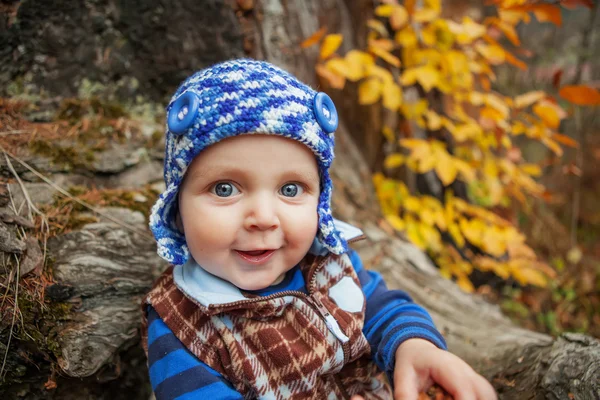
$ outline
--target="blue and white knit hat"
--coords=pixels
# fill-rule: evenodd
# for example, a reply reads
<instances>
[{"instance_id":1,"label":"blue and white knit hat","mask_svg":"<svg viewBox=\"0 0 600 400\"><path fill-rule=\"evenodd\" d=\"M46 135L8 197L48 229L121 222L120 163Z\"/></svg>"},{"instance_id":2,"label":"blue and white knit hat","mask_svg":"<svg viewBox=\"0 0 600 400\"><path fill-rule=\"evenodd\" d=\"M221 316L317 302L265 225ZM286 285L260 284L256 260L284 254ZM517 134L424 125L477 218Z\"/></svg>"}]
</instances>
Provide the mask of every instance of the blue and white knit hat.
<instances>
[{"instance_id":1,"label":"blue and white knit hat","mask_svg":"<svg viewBox=\"0 0 600 400\"><path fill-rule=\"evenodd\" d=\"M347 251L347 243L335 228L330 207L332 188L329 170L334 157L334 133L339 119L333 103L325 93L315 91L288 73L270 63L246 59L221 63L200 71L185 80L173 96L167 108L166 151L164 169L166 188L153 207L150 219L150 227L157 241L159 256L174 265L182 265L189 259L189 251L184 235L176 226L177 194L188 166L203 149L226 138L246 134L272 134L294 139L306 145L314 152L320 172L321 190L318 207L318 230L316 239L333 254L341 254Z\"/></svg>"}]
</instances>

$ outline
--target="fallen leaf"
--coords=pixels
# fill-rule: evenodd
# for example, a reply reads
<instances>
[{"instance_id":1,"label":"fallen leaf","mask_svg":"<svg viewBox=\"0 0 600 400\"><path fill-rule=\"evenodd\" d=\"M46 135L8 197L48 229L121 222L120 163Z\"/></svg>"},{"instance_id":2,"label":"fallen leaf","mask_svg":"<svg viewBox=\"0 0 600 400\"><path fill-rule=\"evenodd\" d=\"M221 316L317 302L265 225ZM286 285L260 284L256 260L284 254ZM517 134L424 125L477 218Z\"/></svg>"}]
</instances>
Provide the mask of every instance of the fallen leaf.
<instances>
[{"instance_id":1,"label":"fallen leaf","mask_svg":"<svg viewBox=\"0 0 600 400\"><path fill-rule=\"evenodd\" d=\"M389 36L387 29L384 24L380 21L375 19L369 19L367 22L367 26L371 29L378 33L380 36L385 37Z\"/></svg>"},{"instance_id":2,"label":"fallen leaf","mask_svg":"<svg viewBox=\"0 0 600 400\"><path fill-rule=\"evenodd\" d=\"M550 22L558 26L562 26L562 20L561 11L559 7L554 5L548 4L534 4L529 6L540 23L541 22Z\"/></svg>"},{"instance_id":3,"label":"fallen leaf","mask_svg":"<svg viewBox=\"0 0 600 400\"><path fill-rule=\"evenodd\" d=\"M556 133L552 134L552 139L564 145L575 148L579 147L579 143L570 137L562 134Z\"/></svg>"},{"instance_id":4,"label":"fallen leaf","mask_svg":"<svg viewBox=\"0 0 600 400\"><path fill-rule=\"evenodd\" d=\"M570 163L570 164L563 166L562 170L565 175L569 174L570 175L581 176L582 172L580 168L575 164L574 163Z\"/></svg>"},{"instance_id":5,"label":"fallen leaf","mask_svg":"<svg viewBox=\"0 0 600 400\"><path fill-rule=\"evenodd\" d=\"M600 93L598 90L586 85L572 85L568 86L564 86L559 90L559 95L568 101L574 104L579 105L596 105L600 104Z\"/></svg>"},{"instance_id":6,"label":"fallen leaf","mask_svg":"<svg viewBox=\"0 0 600 400\"><path fill-rule=\"evenodd\" d=\"M382 130L382 133L386 139L388 143L393 143L395 140L394 132L392 130L389 126L384 126Z\"/></svg>"},{"instance_id":7,"label":"fallen leaf","mask_svg":"<svg viewBox=\"0 0 600 400\"><path fill-rule=\"evenodd\" d=\"M391 169L396 168L400 166L404 163L405 160L405 156L399 153L394 153L387 156L384 162L384 167L388 169Z\"/></svg>"},{"instance_id":8,"label":"fallen leaf","mask_svg":"<svg viewBox=\"0 0 600 400\"><path fill-rule=\"evenodd\" d=\"M242 10L245 11L249 11L253 9L254 7L254 0L237 0L238 7Z\"/></svg>"},{"instance_id":9,"label":"fallen leaf","mask_svg":"<svg viewBox=\"0 0 600 400\"><path fill-rule=\"evenodd\" d=\"M583 256L583 254L580 248L578 247L573 247L567 252L566 259L572 264L576 264L580 262Z\"/></svg>"},{"instance_id":10,"label":"fallen leaf","mask_svg":"<svg viewBox=\"0 0 600 400\"><path fill-rule=\"evenodd\" d=\"M375 11L375 15L383 17L389 17L392 13L394 9L395 5L391 4L384 4L376 7L374 13Z\"/></svg>"},{"instance_id":11,"label":"fallen leaf","mask_svg":"<svg viewBox=\"0 0 600 400\"><path fill-rule=\"evenodd\" d=\"M381 95L382 89L382 85L379 79L375 78L370 78L360 83L358 90L359 104L366 105L373 104L378 101Z\"/></svg>"},{"instance_id":12,"label":"fallen leaf","mask_svg":"<svg viewBox=\"0 0 600 400\"><path fill-rule=\"evenodd\" d=\"M517 67L522 70L527 70L527 64L521 60L515 57L514 55L507 51L505 51L505 58L507 62Z\"/></svg>"},{"instance_id":13,"label":"fallen leaf","mask_svg":"<svg viewBox=\"0 0 600 400\"><path fill-rule=\"evenodd\" d=\"M425 8L427 9L420 9L414 12L412 16L414 21L417 22L430 22L437 18L439 16L440 12L437 10L429 8Z\"/></svg>"},{"instance_id":14,"label":"fallen leaf","mask_svg":"<svg viewBox=\"0 0 600 400\"><path fill-rule=\"evenodd\" d=\"M579 6L584 6L590 9L592 9L594 5L594 0L560 0L561 5L569 9L574 9L578 7Z\"/></svg>"},{"instance_id":15,"label":"fallen leaf","mask_svg":"<svg viewBox=\"0 0 600 400\"><path fill-rule=\"evenodd\" d=\"M387 62L392 65L396 67L400 67L400 59L387 51L380 47L374 46L369 46L369 51Z\"/></svg>"},{"instance_id":16,"label":"fallen leaf","mask_svg":"<svg viewBox=\"0 0 600 400\"><path fill-rule=\"evenodd\" d=\"M330 34L325 37L320 52L320 58L325 59L334 54L341 44L343 40L343 36L340 34Z\"/></svg>"},{"instance_id":17,"label":"fallen leaf","mask_svg":"<svg viewBox=\"0 0 600 400\"><path fill-rule=\"evenodd\" d=\"M394 83L390 83L382 86L383 106L388 109L392 111L397 111L402 102L402 92L400 86Z\"/></svg>"},{"instance_id":18,"label":"fallen leaf","mask_svg":"<svg viewBox=\"0 0 600 400\"><path fill-rule=\"evenodd\" d=\"M495 45L488 45L481 43L477 43L475 46L476 50L487 60L492 64L495 65L501 64L505 59L505 52L503 48L499 46Z\"/></svg>"},{"instance_id":19,"label":"fallen leaf","mask_svg":"<svg viewBox=\"0 0 600 400\"><path fill-rule=\"evenodd\" d=\"M300 45L301 48L307 48L312 46L320 41L324 36L327 31L327 27L323 27L303 41Z\"/></svg>"},{"instance_id":20,"label":"fallen leaf","mask_svg":"<svg viewBox=\"0 0 600 400\"><path fill-rule=\"evenodd\" d=\"M355 50L351 50L346 54L345 59L347 67L347 72L346 76L349 80L353 81L357 81L363 78L368 67L374 64L374 58L369 54L361 51Z\"/></svg>"},{"instance_id":21,"label":"fallen leaf","mask_svg":"<svg viewBox=\"0 0 600 400\"><path fill-rule=\"evenodd\" d=\"M405 228L405 224L404 222L399 216L395 215L386 215L385 217L387 222L396 230L399 231L403 231Z\"/></svg>"},{"instance_id":22,"label":"fallen leaf","mask_svg":"<svg viewBox=\"0 0 600 400\"><path fill-rule=\"evenodd\" d=\"M349 67L345 59L339 58L332 58L325 63L325 67L336 74L347 78L353 74Z\"/></svg>"},{"instance_id":23,"label":"fallen leaf","mask_svg":"<svg viewBox=\"0 0 600 400\"><path fill-rule=\"evenodd\" d=\"M390 24L393 30L396 31L401 28L407 23L409 18L408 13L405 8L400 5L396 5L390 17Z\"/></svg>"},{"instance_id":24,"label":"fallen leaf","mask_svg":"<svg viewBox=\"0 0 600 400\"><path fill-rule=\"evenodd\" d=\"M528 107L530 105L537 102L546 96L546 93L543 91L531 91L521 95L517 96L514 100L514 106L519 109Z\"/></svg>"},{"instance_id":25,"label":"fallen leaf","mask_svg":"<svg viewBox=\"0 0 600 400\"><path fill-rule=\"evenodd\" d=\"M402 84L406 86L411 85L418 81L425 91L429 91L438 84L440 76L439 72L431 65L425 65L425 66L413 68L405 70L402 75L401 80Z\"/></svg>"},{"instance_id":26,"label":"fallen leaf","mask_svg":"<svg viewBox=\"0 0 600 400\"><path fill-rule=\"evenodd\" d=\"M562 69L559 69L553 74L552 79L552 84L557 90L560 85L560 82L562 77L563 71Z\"/></svg>"},{"instance_id":27,"label":"fallen leaf","mask_svg":"<svg viewBox=\"0 0 600 400\"><path fill-rule=\"evenodd\" d=\"M345 77L335 73L329 69L325 65L317 64L315 68L318 75L324 79L332 88L338 89L342 89L345 85Z\"/></svg>"},{"instance_id":28,"label":"fallen leaf","mask_svg":"<svg viewBox=\"0 0 600 400\"><path fill-rule=\"evenodd\" d=\"M438 155L438 159L436 164L435 169L437 175L445 186L450 185L456 178L458 171L451 156L439 157Z\"/></svg>"},{"instance_id":29,"label":"fallen leaf","mask_svg":"<svg viewBox=\"0 0 600 400\"><path fill-rule=\"evenodd\" d=\"M395 34L394 40L399 44L404 47L414 47L417 43L417 37L412 27L410 25L399 31Z\"/></svg>"},{"instance_id":30,"label":"fallen leaf","mask_svg":"<svg viewBox=\"0 0 600 400\"><path fill-rule=\"evenodd\" d=\"M538 103L533 108L534 113L539 116L546 126L552 129L557 129L560 123L560 119L557 112L555 108L551 106Z\"/></svg>"}]
</instances>

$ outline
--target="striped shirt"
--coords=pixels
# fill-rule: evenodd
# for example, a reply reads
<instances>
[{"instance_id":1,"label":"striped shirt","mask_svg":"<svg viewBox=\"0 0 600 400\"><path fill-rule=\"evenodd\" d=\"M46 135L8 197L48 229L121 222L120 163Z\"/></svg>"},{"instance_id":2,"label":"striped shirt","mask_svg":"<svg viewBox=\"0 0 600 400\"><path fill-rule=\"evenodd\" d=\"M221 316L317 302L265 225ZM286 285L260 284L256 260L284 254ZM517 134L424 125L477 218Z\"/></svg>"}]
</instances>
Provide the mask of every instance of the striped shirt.
<instances>
[{"instance_id":1,"label":"striped shirt","mask_svg":"<svg viewBox=\"0 0 600 400\"><path fill-rule=\"evenodd\" d=\"M373 360L381 370L386 372L392 383L396 349L401 343L410 338L420 338L428 340L440 348L446 349L446 343L435 327L431 318L424 308L414 303L406 293L400 290L389 290L380 274L365 269L356 251L351 251L349 255L362 287L367 302L363 332L371 347ZM195 357L176 337L161 319L152 307L148 305L148 360L150 379L157 400L175 399L180 400L211 398L209 400L226 400L243 398L224 377ZM289 271L281 283L253 293L264 296L286 290L294 290L307 293L303 276L298 266Z\"/></svg>"}]
</instances>

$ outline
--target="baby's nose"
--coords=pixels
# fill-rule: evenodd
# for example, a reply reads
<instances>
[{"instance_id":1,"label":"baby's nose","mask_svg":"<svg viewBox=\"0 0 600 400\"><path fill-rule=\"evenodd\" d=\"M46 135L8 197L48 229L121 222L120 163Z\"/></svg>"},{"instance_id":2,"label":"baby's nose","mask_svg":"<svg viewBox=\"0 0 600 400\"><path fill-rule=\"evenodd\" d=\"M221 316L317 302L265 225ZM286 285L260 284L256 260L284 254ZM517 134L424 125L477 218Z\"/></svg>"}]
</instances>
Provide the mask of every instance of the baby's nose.
<instances>
[{"instance_id":1,"label":"baby's nose","mask_svg":"<svg viewBox=\"0 0 600 400\"><path fill-rule=\"evenodd\" d=\"M257 196L251 203L249 210L245 219L245 227L249 230L263 230L276 229L279 225L279 220L275 206L274 201L266 196Z\"/></svg>"}]
</instances>

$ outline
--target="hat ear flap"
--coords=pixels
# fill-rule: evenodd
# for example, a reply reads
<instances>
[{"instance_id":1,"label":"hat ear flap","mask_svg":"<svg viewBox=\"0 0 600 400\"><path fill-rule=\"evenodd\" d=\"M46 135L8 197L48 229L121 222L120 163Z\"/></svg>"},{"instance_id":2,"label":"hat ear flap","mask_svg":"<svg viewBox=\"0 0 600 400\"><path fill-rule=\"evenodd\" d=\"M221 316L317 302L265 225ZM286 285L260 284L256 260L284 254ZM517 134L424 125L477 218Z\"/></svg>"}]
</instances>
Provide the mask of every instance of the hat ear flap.
<instances>
[{"instance_id":1,"label":"hat ear flap","mask_svg":"<svg viewBox=\"0 0 600 400\"><path fill-rule=\"evenodd\" d=\"M331 211L331 207L332 183L327 169L323 169L322 174L321 185L322 185L318 208L318 226L317 237L318 241L332 253L338 255L342 254L348 251L347 243L345 239L341 236L339 232L335 227Z\"/></svg>"},{"instance_id":2,"label":"hat ear flap","mask_svg":"<svg viewBox=\"0 0 600 400\"><path fill-rule=\"evenodd\" d=\"M181 265L186 263L189 257L189 251L183 234L176 226L177 203L178 185L171 185L159 197L152 209L149 226L157 242L157 253L165 260L174 265Z\"/></svg>"}]
</instances>

